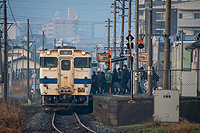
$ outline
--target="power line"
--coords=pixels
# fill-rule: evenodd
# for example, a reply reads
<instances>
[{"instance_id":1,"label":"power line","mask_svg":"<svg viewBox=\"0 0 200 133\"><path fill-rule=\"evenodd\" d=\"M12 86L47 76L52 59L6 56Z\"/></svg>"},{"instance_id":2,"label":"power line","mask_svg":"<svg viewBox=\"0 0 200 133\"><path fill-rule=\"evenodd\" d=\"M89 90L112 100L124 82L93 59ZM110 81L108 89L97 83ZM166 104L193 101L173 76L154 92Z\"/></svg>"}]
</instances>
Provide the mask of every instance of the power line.
<instances>
[{"instance_id":1,"label":"power line","mask_svg":"<svg viewBox=\"0 0 200 133\"><path fill-rule=\"evenodd\" d=\"M12 15L14 21L17 28L22 32L22 30L18 25L13 14L10 4L9 0L6 2L8 2L9 8Z\"/></svg>"}]
</instances>

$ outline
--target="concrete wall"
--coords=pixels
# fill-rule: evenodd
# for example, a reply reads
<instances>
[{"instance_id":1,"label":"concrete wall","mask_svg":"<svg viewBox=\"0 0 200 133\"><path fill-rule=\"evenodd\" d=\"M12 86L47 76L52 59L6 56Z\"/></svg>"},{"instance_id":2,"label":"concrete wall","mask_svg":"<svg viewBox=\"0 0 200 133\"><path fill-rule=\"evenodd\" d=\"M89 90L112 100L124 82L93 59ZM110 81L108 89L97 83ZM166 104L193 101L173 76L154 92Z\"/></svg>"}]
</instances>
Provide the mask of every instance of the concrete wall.
<instances>
[{"instance_id":1,"label":"concrete wall","mask_svg":"<svg viewBox=\"0 0 200 133\"><path fill-rule=\"evenodd\" d=\"M134 97L134 103L128 103L130 99L130 97L126 96L120 96L122 95L116 96L106 96L100 95L102 96L94 96L93 107L93 111L94 115L98 116L103 122L105 124L111 126L118 126L127 125L140 124L151 121L153 120L154 106L154 102L153 97L147 98L149 97L143 97L137 96L139 97ZM180 117L186 119L191 122L200 123L200 116L199 112L200 108L200 98L180 98L180 109L179 107L180 113Z\"/></svg>"}]
</instances>

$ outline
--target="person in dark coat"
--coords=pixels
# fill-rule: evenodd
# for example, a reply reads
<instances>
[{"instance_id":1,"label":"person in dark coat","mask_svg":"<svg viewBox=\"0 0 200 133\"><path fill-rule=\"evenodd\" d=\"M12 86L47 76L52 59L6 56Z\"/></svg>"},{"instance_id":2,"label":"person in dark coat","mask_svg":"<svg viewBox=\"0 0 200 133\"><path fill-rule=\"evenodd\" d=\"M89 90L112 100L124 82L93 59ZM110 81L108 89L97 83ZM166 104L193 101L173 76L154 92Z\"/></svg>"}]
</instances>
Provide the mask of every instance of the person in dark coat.
<instances>
[{"instance_id":1,"label":"person in dark coat","mask_svg":"<svg viewBox=\"0 0 200 133\"><path fill-rule=\"evenodd\" d=\"M119 93L120 91L119 86L120 88L119 82L119 78L118 80L119 76L117 72L116 67L113 71L112 78L113 89L113 93L116 94L117 93L116 90L117 87L118 91Z\"/></svg>"},{"instance_id":2,"label":"person in dark coat","mask_svg":"<svg viewBox=\"0 0 200 133\"><path fill-rule=\"evenodd\" d=\"M106 81L104 72L101 72L100 76L99 74L98 88L99 86L99 93L102 94L105 88L105 85Z\"/></svg>"},{"instance_id":3,"label":"person in dark coat","mask_svg":"<svg viewBox=\"0 0 200 133\"><path fill-rule=\"evenodd\" d=\"M130 90L127 85L128 81L130 78L130 74L128 68L127 70L127 65L123 65L122 77L123 89L123 93L121 94L125 94L126 90L126 88L129 92L130 94Z\"/></svg>"},{"instance_id":4,"label":"person in dark coat","mask_svg":"<svg viewBox=\"0 0 200 133\"><path fill-rule=\"evenodd\" d=\"M98 88L98 76L97 76L95 71L93 71L92 79L91 86L91 93L95 94Z\"/></svg>"},{"instance_id":5,"label":"person in dark coat","mask_svg":"<svg viewBox=\"0 0 200 133\"><path fill-rule=\"evenodd\" d=\"M118 88L120 88L120 92L118 93L122 93L123 91L122 77L122 69L120 68L118 68L118 78L120 87Z\"/></svg>"}]
</instances>

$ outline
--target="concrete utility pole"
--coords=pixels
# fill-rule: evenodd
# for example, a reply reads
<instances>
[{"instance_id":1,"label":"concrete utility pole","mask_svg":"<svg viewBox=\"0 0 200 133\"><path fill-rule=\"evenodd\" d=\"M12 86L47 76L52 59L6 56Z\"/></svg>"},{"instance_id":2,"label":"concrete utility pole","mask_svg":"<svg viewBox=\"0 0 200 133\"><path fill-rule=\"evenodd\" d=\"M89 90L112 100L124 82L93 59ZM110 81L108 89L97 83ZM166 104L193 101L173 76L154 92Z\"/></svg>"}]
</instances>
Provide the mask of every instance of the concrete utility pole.
<instances>
[{"instance_id":1,"label":"concrete utility pole","mask_svg":"<svg viewBox=\"0 0 200 133\"><path fill-rule=\"evenodd\" d=\"M27 97L30 101L29 93L30 94L29 80L29 19L27 19L27 86L28 92Z\"/></svg>"},{"instance_id":2,"label":"concrete utility pole","mask_svg":"<svg viewBox=\"0 0 200 133\"><path fill-rule=\"evenodd\" d=\"M44 30L43 32L43 38L42 47L42 51L44 51Z\"/></svg>"},{"instance_id":3,"label":"concrete utility pole","mask_svg":"<svg viewBox=\"0 0 200 133\"><path fill-rule=\"evenodd\" d=\"M96 60L98 63L98 50L101 49L97 46L95 48L96 56Z\"/></svg>"},{"instance_id":4,"label":"concrete utility pole","mask_svg":"<svg viewBox=\"0 0 200 133\"><path fill-rule=\"evenodd\" d=\"M36 45L34 45L34 77L33 75L34 83L34 98L35 98L36 84Z\"/></svg>"},{"instance_id":5,"label":"concrete utility pole","mask_svg":"<svg viewBox=\"0 0 200 133\"><path fill-rule=\"evenodd\" d=\"M116 12L117 14L116 9L116 0L114 1L115 2L111 4L114 6L110 6L114 8L113 15L114 13L113 27L113 58L116 58ZM113 62L113 69L116 68L116 62Z\"/></svg>"},{"instance_id":6,"label":"concrete utility pole","mask_svg":"<svg viewBox=\"0 0 200 133\"><path fill-rule=\"evenodd\" d=\"M7 13L6 4L5 2L4 9L4 100L6 103L8 95L8 90L7 86L8 86L7 78L8 68L7 70L8 66L8 59L7 52L8 54L7 47Z\"/></svg>"},{"instance_id":7,"label":"concrete utility pole","mask_svg":"<svg viewBox=\"0 0 200 133\"><path fill-rule=\"evenodd\" d=\"M152 66L152 41L151 36L148 36L148 92L147 90L148 96L151 96L152 94L152 73L153 75ZM152 33L152 0L149 0L149 11L148 26L148 34L151 35Z\"/></svg>"},{"instance_id":8,"label":"concrete utility pole","mask_svg":"<svg viewBox=\"0 0 200 133\"><path fill-rule=\"evenodd\" d=\"M128 35L131 35L131 0L129 0L128 14ZM131 58L129 57L131 57L130 53L131 55L130 50L131 52L131 47L130 43L131 45L130 38L129 40L129 46L130 46L129 49L127 49L127 53L129 56L127 56L127 67L130 71L130 64Z\"/></svg>"},{"instance_id":9,"label":"concrete utility pole","mask_svg":"<svg viewBox=\"0 0 200 133\"><path fill-rule=\"evenodd\" d=\"M160 65L160 50L159 49L160 49L160 38L158 38L158 55L157 55L157 70L159 70L159 65ZM158 72L158 71L157 71Z\"/></svg>"},{"instance_id":10,"label":"concrete utility pole","mask_svg":"<svg viewBox=\"0 0 200 133\"><path fill-rule=\"evenodd\" d=\"M3 89L2 82L3 82L2 79L3 81L2 76L2 49L1 51L2 46L1 41L2 35L0 35L0 77L1 81L0 82L1 96L3 99ZM0 31L1 33L1 29Z\"/></svg>"},{"instance_id":11,"label":"concrete utility pole","mask_svg":"<svg viewBox=\"0 0 200 133\"><path fill-rule=\"evenodd\" d=\"M181 30L181 72L183 69L183 30Z\"/></svg>"},{"instance_id":12,"label":"concrete utility pole","mask_svg":"<svg viewBox=\"0 0 200 133\"><path fill-rule=\"evenodd\" d=\"M54 49L56 49L56 38L54 38Z\"/></svg>"},{"instance_id":13,"label":"concrete utility pole","mask_svg":"<svg viewBox=\"0 0 200 133\"><path fill-rule=\"evenodd\" d=\"M12 44L12 48L11 59L11 63L10 74L10 78L9 87L11 87L13 82L13 49L14 45L13 47L14 44Z\"/></svg>"},{"instance_id":14,"label":"concrete utility pole","mask_svg":"<svg viewBox=\"0 0 200 133\"><path fill-rule=\"evenodd\" d=\"M122 2L122 16L121 14L122 19L121 32L121 42L120 47L121 45L121 50L120 54L123 54L124 48L123 50L124 44L124 20L125 14L124 16L125 4L125 0L122 0L123 4ZM123 61L120 61L120 68L123 68Z\"/></svg>"},{"instance_id":15,"label":"concrete utility pole","mask_svg":"<svg viewBox=\"0 0 200 133\"><path fill-rule=\"evenodd\" d=\"M108 21L104 21L109 23L107 24L108 25L104 27L107 27L107 46L108 50L107 48L108 52L110 49L110 27L113 27L111 26L110 26L110 22L111 22L113 21L110 21L110 18L108 18ZM107 68L109 68L109 67L111 64L109 61ZM110 69L111 69L111 68L110 67Z\"/></svg>"},{"instance_id":16,"label":"concrete utility pole","mask_svg":"<svg viewBox=\"0 0 200 133\"><path fill-rule=\"evenodd\" d=\"M108 50L110 47L110 27L113 27L111 26L110 26L110 22L111 22L113 21L110 21L110 18L108 18L108 21L104 21L109 23L107 25L107 26L104 27L108 27L107 30L107 44Z\"/></svg>"},{"instance_id":17,"label":"concrete utility pole","mask_svg":"<svg viewBox=\"0 0 200 133\"><path fill-rule=\"evenodd\" d=\"M138 27L139 13L139 0L135 0L135 64L134 62L135 68L135 79L134 81L135 85L134 83L135 87L134 85L135 89L135 94L138 94L139 92L139 87L138 89L139 85L139 81L138 68Z\"/></svg>"},{"instance_id":18,"label":"concrete utility pole","mask_svg":"<svg viewBox=\"0 0 200 133\"><path fill-rule=\"evenodd\" d=\"M164 67L163 82L163 88L164 90L169 89L170 89L170 38L169 40L170 34L170 28L171 12L171 0L166 0L166 10L165 25L165 39L164 54Z\"/></svg>"}]
</instances>

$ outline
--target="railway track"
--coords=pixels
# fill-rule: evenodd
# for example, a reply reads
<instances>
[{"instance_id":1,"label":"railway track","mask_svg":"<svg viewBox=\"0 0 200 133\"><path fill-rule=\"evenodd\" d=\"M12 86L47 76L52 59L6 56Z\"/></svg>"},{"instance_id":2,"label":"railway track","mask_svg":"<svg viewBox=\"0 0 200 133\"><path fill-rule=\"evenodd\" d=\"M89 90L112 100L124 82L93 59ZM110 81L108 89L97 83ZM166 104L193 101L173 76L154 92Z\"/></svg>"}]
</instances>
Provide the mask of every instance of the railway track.
<instances>
[{"instance_id":1,"label":"railway track","mask_svg":"<svg viewBox=\"0 0 200 133\"><path fill-rule=\"evenodd\" d=\"M76 113L74 113L71 115L57 115L55 112L53 115L51 124L55 132L62 133L66 132L68 133L72 132L70 133L87 133L85 132L90 133L96 133L96 132L90 129L84 125L83 124Z\"/></svg>"}]
</instances>

